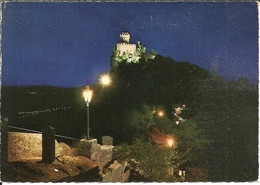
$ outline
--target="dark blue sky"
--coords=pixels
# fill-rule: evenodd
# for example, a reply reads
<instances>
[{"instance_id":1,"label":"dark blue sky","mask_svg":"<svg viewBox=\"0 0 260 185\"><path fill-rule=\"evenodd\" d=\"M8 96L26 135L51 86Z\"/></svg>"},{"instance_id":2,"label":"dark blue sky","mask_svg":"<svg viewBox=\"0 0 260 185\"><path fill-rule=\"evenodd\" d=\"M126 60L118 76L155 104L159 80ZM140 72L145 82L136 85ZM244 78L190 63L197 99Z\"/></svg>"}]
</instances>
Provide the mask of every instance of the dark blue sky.
<instances>
[{"instance_id":1,"label":"dark blue sky","mask_svg":"<svg viewBox=\"0 0 260 185\"><path fill-rule=\"evenodd\" d=\"M243 76L253 83L258 83L258 28L257 3L235 3L9 3L3 4L2 43L3 64L2 73L2 84L19 86L28 85L47 85L67 87L81 86L90 83L95 83L99 73L108 70L112 48L119 39L120 32L129 31L131 35L131 42L136 43L139 39L149 52L152 48L159 54L170 57L177 61L187 61L206 69L210 68L214 65L221 76L228 80L235 76Z\"/></svg>"}]
</instances>

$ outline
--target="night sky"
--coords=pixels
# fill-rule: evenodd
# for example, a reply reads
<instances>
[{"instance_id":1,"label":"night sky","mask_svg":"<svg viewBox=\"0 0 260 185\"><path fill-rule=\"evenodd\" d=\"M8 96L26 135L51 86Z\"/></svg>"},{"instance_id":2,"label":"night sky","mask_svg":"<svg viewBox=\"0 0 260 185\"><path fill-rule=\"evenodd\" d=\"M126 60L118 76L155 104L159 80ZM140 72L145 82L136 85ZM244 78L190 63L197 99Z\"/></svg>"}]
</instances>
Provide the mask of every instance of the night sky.
<instances>
[{"instance_id":1,"label":"night sky","mask_svg":"<svg viewBox=\"0 0 260 185\"><path fill-rule=\"evenodd\" d=\"M99 73L109 70L112 48L119 39L119 35L123 30L131 33L131 42L136 44L139 39L142 45L146 46L148 53L152 48L159 54L172 58L177 61L186 61L206 69L215 66L218 73L228 81L233 77L243 76L253 83L258 83L258 28L257 3L211 3L6 3L2 5L3 16L2 29L2 54L3 58L2 75L2 85L14 86L35 85L47 85L63 87L75 87L95 83Z\"/></svg>"}]
</instances>

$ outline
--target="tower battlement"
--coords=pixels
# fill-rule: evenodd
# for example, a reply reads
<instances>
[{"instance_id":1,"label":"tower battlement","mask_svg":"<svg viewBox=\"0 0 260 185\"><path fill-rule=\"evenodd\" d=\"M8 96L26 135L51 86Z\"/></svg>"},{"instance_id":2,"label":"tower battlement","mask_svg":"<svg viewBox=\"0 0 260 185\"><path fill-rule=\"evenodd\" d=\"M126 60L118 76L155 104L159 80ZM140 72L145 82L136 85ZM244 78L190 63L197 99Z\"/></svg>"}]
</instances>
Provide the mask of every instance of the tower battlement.
<instances>
[{"instance_id":1,"label":"tower battlement","mask_svg":"<svg viewBox=\"0 0 260 185\"><path fill-rule=\"evenodd\" d=\"M129 43L130 41L130 34L127 32L122 32L120 35L120 42L124 42Z\"/></svg>"},{"instance_id":2,"label":"tower battlement","mask_svg":"<svg viewBox=\"0 0 260 185\"><path fill-rule=\"evenodd\" d=\"M122 42L118 42L117 45L137 45L135 44Z\"/></svg>"}]
</instances>

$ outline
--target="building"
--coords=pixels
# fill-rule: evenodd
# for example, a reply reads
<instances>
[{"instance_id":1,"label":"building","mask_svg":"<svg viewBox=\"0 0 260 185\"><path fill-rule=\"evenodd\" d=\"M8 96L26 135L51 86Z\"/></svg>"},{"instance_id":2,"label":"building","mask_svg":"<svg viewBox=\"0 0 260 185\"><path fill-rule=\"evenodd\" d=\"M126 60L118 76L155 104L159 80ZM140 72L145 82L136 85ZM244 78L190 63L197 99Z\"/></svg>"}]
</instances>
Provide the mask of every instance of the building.
<instances>
[{"instance_id":1,"label":"building","mask_svg":"<svg viewBox=\"0 0 260 185\"><path fill-rule=\"evenodd\" d=\"M116 43L117 44L113 47L113 51L110 60L110 67L112 70L117 68L118 66L121 62L128 63L139 63L139 61L141 58L147 61L151 59L154 59L156 55L156 53L146 53L146 47L142 45L141 44L139 40L137 43L137 44L130 43L130 39L131 37L129 33L127 32L122 32L120 35L120 41Z\"/></svg>"},{"instance_id":2,"label":"building","mask_svg":"<svg viewBox=\"0 0 260 185\"><path fill-rule=\"evenodd\" d=\"M130 43L130 34L127 32L122 32L120 35L120 43L119 41L116 45L116 49L118 52L120 57L121 56L125 53L128 52L133 55L136 50L136 44L134 44Z\"/></svg>"}]
</instances>

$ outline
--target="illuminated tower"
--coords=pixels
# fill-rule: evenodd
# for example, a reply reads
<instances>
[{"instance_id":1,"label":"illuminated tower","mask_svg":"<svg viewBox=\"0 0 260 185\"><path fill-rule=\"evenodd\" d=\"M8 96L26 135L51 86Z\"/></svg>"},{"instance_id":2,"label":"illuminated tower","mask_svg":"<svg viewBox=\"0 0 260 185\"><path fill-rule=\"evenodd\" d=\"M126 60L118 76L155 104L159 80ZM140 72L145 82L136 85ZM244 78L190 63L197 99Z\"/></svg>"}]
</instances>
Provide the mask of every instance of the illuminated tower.
<instances>
[{"instance_id":1,"label":"illuminated tower","mask_svg":"<svg viewBox=\"0 0 260 185\"><path fill-rule=\"evenodd\" d=\"M116 49L119 53L120 57L121 56L125 53L128 52L133 55L136 50L136 44L132 44L128 42L130 42L130 34L127 32L122 32L120 35L120 43L119 41L116 45Z\"/></svg>"}]
</instances>

